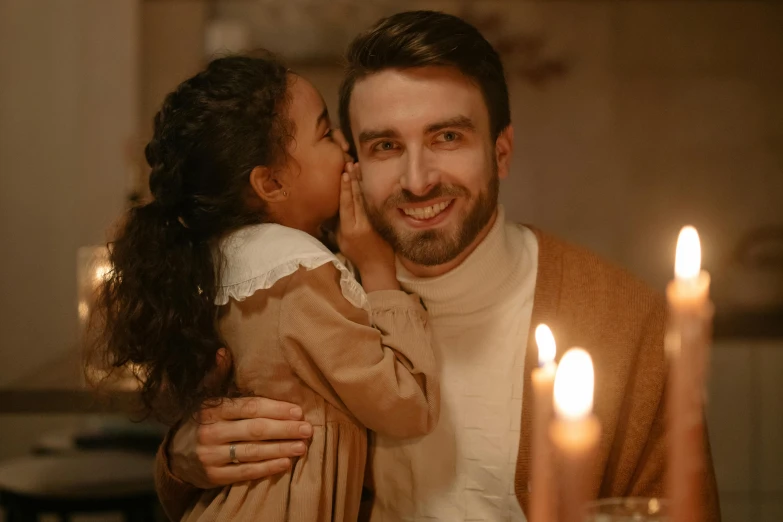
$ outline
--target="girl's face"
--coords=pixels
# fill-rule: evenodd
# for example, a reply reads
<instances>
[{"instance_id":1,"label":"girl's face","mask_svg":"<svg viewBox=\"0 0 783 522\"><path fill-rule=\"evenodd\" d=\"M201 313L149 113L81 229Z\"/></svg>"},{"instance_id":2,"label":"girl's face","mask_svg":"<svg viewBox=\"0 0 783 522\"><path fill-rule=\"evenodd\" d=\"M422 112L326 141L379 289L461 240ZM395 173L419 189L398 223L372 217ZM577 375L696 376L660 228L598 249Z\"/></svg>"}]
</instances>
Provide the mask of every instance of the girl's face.
<instances>
[{"instance_id":1,"label":"girl's face","mask_svg":"<svg viewBox=\"0 0 783 522\"><path fill-rule=\"evenodd\" d=\"M271 208L278 223L316 235L321 224L338 214L341 177L346 163L350 158L346 155L347 145L340 132L332 130L328 111L321 95L311 83L304 78L291 74L289 82L290 104L288 110L288 118L295 126L295 133L288 146L288 160L280 175L279 180L285 193L283 201Z\"/></svg>"}]
</instances>

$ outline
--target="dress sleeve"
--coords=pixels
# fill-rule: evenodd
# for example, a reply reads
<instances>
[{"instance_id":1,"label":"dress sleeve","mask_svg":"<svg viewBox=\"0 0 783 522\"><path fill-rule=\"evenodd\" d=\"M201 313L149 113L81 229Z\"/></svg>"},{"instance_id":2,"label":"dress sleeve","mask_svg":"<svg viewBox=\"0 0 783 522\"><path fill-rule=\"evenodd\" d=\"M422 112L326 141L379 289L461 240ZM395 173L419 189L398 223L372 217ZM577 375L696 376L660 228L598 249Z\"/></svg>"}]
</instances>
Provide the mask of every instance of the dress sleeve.
<instances>
[{"instance_id":1,"label":"dress sleeve","mask_svg":"<svg viewBox=\"0 0 783 522\"><path fill-rule=\"evenodd\" d=\"M279 331L281 344L298 375L312 388L327 398L336 397L366 428L394 437L405 438L425 435L435 427L439 413L439 386L436 363L427 328L427 315L417 297L401 291L381 291L368 294L371 309L369 313L350 304L341 293L339 272L331 263L312 270L300 270L290 278L281 302Z\"/></svg>"}]
</instances>

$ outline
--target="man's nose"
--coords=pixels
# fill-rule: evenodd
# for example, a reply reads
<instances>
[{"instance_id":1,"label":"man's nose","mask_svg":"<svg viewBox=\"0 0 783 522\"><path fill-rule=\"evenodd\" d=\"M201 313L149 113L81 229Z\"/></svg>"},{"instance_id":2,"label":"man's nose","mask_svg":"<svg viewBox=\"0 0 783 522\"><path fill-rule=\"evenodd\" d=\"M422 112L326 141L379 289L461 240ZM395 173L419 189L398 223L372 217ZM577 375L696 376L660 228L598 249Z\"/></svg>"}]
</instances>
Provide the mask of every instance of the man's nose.
<instances>
[{"instance_id":1,"label":"man's nose","mask_svg":"<svg viewBox=\"0 0 783 522\"><path fill-rule=\"evenodd\" d=\"M423 151L409 149L407 155L407 160L404 165L404 171L400 179L400 184L402 188L415 195L422 196L430 192L439 182L437 169L433 167L427 159Z\"/></svg>"}]
</instances>

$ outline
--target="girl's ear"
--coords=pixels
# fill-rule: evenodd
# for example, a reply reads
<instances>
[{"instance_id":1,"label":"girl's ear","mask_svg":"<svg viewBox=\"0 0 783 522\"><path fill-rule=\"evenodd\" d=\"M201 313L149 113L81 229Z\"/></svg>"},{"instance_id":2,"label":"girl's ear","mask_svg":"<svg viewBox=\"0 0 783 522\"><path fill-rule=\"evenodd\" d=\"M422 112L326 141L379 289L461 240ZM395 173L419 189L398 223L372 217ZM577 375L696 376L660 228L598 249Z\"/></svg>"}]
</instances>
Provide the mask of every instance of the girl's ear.
<instances>
[{"instance_id":1,"label":"girl's ear","mask_svg":"<svg viewBox=\"0 0 783 522\"><path fill-rule=\"evenodd\" d=\"M263 166L257 166L250 172L250 183L255 193L264 201L268 203L272 203L284 201L288 198L289 192L285 184L280 175L271 168Z\"/></svg>"}]
</instances>

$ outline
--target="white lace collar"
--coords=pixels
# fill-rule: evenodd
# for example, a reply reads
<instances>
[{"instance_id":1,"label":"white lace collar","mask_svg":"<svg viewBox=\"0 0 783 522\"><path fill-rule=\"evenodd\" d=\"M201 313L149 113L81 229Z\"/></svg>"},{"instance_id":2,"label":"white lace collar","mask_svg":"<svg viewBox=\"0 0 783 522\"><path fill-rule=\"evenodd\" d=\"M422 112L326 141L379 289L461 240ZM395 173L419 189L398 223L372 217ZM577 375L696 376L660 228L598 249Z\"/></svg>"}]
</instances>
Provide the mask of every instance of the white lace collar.
<instances>
[{"instance_id":1,"label":"white lace collar","mask_svg":"<svg viewBox=\"0 0 783 522\"><path fill-rule=\"evenodd\" d=\"M220 247L225 259L215 302L219 306L227 304L231 298L241 302L252 295L257 291L270 288L279 280L294 273L301 267L311 270L330 262L339 270L341 275L340 282L342 294L353 306L369 310L369 302L364 290L355 278L344 258L340 259L322 243L307 233L291 228L275 224L262 224L243 228L222 240Z\"/></svg>"}]
</instances>

